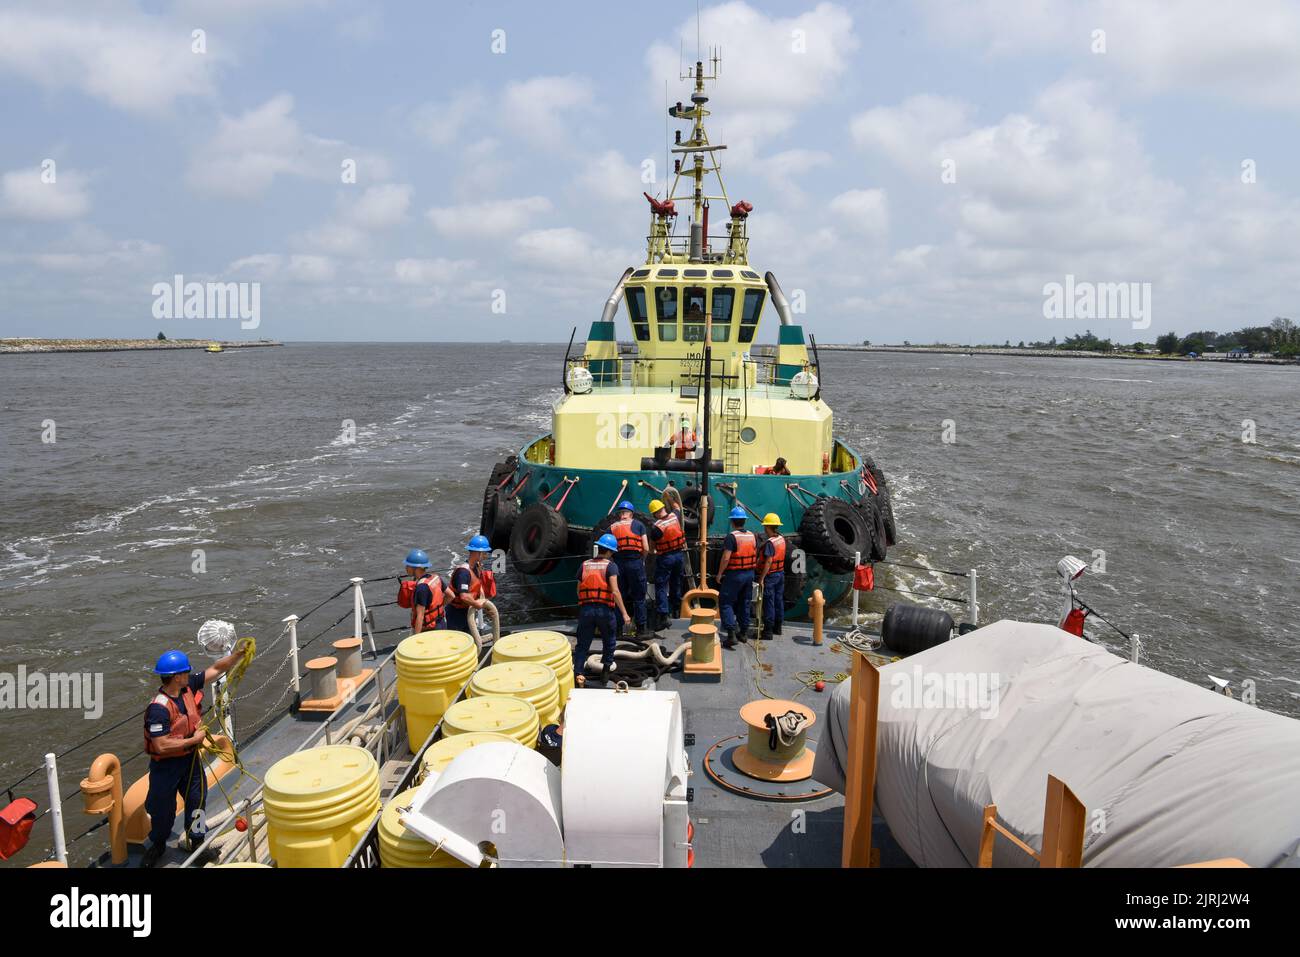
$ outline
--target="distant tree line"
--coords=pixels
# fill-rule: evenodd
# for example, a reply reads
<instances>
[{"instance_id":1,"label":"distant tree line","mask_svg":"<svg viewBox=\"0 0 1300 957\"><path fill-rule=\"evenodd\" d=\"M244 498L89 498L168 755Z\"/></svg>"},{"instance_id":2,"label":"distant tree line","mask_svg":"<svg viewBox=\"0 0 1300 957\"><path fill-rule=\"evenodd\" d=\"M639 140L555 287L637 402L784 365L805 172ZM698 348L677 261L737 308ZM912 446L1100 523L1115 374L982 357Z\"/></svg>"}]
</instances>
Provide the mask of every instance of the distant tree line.
<instances>
[{"instance_id":1,"label":"distant tree line","mask_svg":"<svg viewBox=\"0 0 1300 957\"><path fill-rule=\"evenodd\" d=\"M1286 357L1300 356L1300 327L1289 318L1275 317L1269 325L1245 327L1227 334L1205 329L1181 336L1174 331L1161 335L1152 343L1141 342L1121 343L1099 338L1090 330L1067 337L1061 342L1055 336L1044 342L1019 342L1019 347L1040 350L1152 353L1168 355L1185 355L1189 353L1224 352L1240 349L1252 353L1271 353Z\"/></svg>"}]
</instances>

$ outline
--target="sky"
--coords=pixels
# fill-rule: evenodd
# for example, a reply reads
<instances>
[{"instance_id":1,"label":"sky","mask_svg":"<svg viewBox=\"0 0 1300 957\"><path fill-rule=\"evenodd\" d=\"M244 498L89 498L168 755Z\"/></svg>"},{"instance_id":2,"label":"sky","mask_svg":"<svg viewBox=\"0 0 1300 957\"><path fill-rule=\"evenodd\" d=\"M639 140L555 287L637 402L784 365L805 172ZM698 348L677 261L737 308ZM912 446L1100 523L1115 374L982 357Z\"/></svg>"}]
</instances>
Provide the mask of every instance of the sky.
<instances>
[{"instance_id":1,"label":"sky","mask_svg":"<svg viewBox=\"0 0 1300 957\"><path fill-rule=\"evenodd\" d=\"M641 192L664 190L665 102L689 97L678 70L698 49L695 3L676 0L651 6L604 2L344 3L331 0L180 0L173 2L0 3L0 336L256 338L363 341L554 341L585 333L625 266L643 263L649 210ZM730 198L752 201L750 257L805 308L798 319L823 342L1013 342L1060 338L1087 329L1117 341L1152 340L1161 332L1236 328L1300 314L1300 133L1300 2L1041 0L798 3L701 3L699 42L721 48L720 80L710 88L710 139L727 145L722 168ZM1144 307L1048 314L1049 287L1123 284ZM190 315L162 291L182 283L241 283L246 306Z\"/></svg>"}]
</instances>

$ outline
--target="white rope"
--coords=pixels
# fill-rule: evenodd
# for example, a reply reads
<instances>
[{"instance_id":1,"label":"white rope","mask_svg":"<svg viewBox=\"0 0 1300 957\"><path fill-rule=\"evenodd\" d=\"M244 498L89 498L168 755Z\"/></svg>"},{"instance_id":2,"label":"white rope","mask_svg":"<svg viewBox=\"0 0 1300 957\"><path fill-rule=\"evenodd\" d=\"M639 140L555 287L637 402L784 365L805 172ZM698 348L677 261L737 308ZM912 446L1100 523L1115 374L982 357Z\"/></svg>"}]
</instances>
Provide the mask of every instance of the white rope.
<instances>
[{"instance_id":1,"label":"white rope","mask_svg":"<svg viewBox=\"0 0 1300 957\"><path fill-rule=\"evenodd\" d=\"M778 741L782 747L789 747L804 729L810 719L800 711L791 710L779 716L768 715L772 720L771 728L775 731Z\"/></svg>"}]
</instances>

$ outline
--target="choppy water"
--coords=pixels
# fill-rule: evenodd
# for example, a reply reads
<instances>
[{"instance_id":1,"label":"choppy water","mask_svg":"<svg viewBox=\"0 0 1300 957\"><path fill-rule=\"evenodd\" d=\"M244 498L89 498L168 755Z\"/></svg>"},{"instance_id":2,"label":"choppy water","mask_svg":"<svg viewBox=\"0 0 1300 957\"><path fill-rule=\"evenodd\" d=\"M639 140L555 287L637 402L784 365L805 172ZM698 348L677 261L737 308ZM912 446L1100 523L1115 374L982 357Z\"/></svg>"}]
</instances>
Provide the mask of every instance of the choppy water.
<instances>
[{"instance_id":1,"label":"choppy water","mask_svg":"<svg viewBox=\"0 0 1300 957\"><path fill-rule=\"evenodd\" d=\"M0 670L103 671L106 716L95 723L74 712L18 711L0 714L0 787L38 763L43 752L72 744L143 705L153 685L147 667L168 646L192 647L196 627L209 616L232 620L242 633L274 639L284 615L302 612L355 576L395 574L408 547L419 544L444 566L477 523L483 483L492 463L548 427L563 345L311 345L224 353L120 353L0 357ZM824 353L825 395L836 411L837 434L875 457L891 478L902 540L890 558L941 568L980 568L983 619L1055 620L1059 604L1053 567L1060 556L1105 550L1107 572L1082 581L1083 598L1116 623L1142 635L1150 664L1204 684L1205 673L1255 681L1261 706L1300 715L1297 582L1300 564L1300 369L1109 361ZM895 569L881 583L954 594L961 588L920 572ZM139 750L139 727L134 722L98 743L123 755ZM74 786L94 753L79 753L64 762L65 789ZM278 683L240 712L251 722L280 692ZM1241 442L1242 420L1256 422L1257 444ZM1118 650L1127 644L1098 626L1093 633ZM56 443L42 443L43 421L56 423ZM194 549L205 551L206 573L194 573ZM272 663L260 662L247 681L258 684ZM380 627L397 623L393 608L380 609ZM356 423L356 444L345 442L345 419ZM943 442L944 420L952 420L957 442ZM386 583L373 590L371 602L391 599ZM882 611L890 595L872 595L870 609ZM527 600L516 597L505 606L521 613Z\"/></svg>"}]
</instances>

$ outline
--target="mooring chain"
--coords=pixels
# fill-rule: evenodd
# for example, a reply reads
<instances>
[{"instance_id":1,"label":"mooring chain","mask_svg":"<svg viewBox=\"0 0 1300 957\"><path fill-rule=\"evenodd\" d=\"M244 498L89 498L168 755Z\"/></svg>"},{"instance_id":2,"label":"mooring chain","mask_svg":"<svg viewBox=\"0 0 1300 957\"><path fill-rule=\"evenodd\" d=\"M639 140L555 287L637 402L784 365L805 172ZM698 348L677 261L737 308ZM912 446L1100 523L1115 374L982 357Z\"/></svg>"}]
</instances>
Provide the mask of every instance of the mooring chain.
<instances>
[{"instance_id":1,"label":"mooring chain","mask_svg":"<svg viewBox=\"0 0 1300 957\"><path fill-rule=\"evenodd\" d=\"M235 701L243 701L254 696L263 690L282 672L293 656L293 651L291 648L285 655L278 667L267 678L263 683L253 690L237 696L232 699ZM286 685L286 688L291 687L291 685Z\"/></svg>"}]
</instances>

